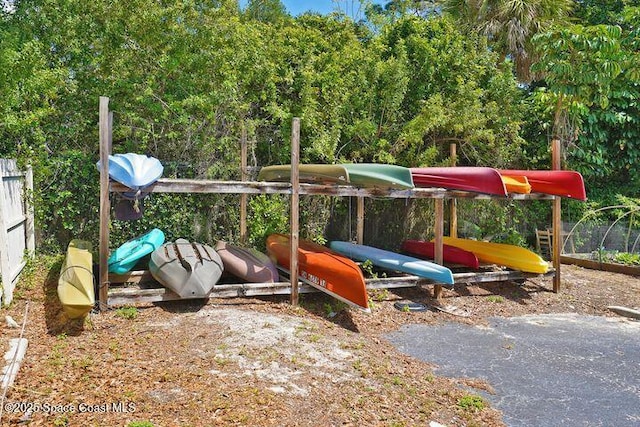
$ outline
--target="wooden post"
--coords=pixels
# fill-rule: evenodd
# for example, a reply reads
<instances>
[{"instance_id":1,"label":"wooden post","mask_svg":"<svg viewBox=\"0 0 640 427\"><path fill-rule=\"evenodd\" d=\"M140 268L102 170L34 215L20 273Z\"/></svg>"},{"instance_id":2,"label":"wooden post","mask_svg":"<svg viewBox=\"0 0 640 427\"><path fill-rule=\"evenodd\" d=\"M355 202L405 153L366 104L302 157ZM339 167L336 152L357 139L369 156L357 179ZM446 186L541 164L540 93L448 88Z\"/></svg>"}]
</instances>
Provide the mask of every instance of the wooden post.
<instances>
[{"instance_id":1,"label":"wooden post","mask_svg":"<svg viewBox=\"0 0 640 427\"><path fill-rule=\"evenodd\" d=\"M553 221L552 227L553 231L552 248L552 260L555 271L553 282L553 291L557 293L561 288L561 263L560 261L562 225L561 220L561 197L555 196L553 203L553 209L552 213ZM557 170L561 170L561 147L560 140L556 138L552 140L552 169Z\"/></svg>"},{"instance_id":2,"label":"wooden post","mask_svg":"<svg viewBox=\"0 0 640 427\"><path fill-rule=\"evenodd\" d=\"M25 201L26 221L25 225L26 231L26 248L30 257L33 257L35 253L35 225L34 216L33 193L33 170L31 164L27 168L25 177L26 195Z\"/></svg>"},{"instance_id":3,"label":"wooden post","mask_svg":"<svg viewBox=\"0 0 640 427\"><path fill-rule=\"evenodd\" d=\"M450 237L457 237L457 199L453 198L449 200L450 206L450 226L449 233ZM451 143L450 148L451 166L456 166L457 162L457 148L456 143Z\"/></svg>"},{"instance_id":4,"label":"wooden post","mask_svg":"<svg viewBox=\"0 0 640 427\"><path fill-rule=\"evenodd\" d=\"M243 193L240 197L240 240L243 245L247 243L247 203L248 195ZM247 136L245 124L242 124L241 139L241 181L245 182L248 180L247 165Z\"/></svg>"},{"instance_id":5,"label":"wooden post","mask_svg":"<svg viewBox=\"0 0 640 427\"><path fill-rule=\"evenodd\" d=\"M110 211L109 188L109 161L111 134L109 107L109 97L100 97L99 110L99 125L100 159L101 164L100 173L100 229L99 236L100 240L99 245L99 308L102 312L108 308L108 290L109 286L108 269L109 236L109 221Z\"/></svg>"},{"instance_id":6,"label":"wooden post","mask_svg":"<svg viewBox=\"0 0 640 427\"><path fill-rule=\"evenodd\" d=\"M293 118L291 138L291 206L290 229L290 268L291 296L290 301L292 305L298 306L298 257L299 235L299 156L300 134L300 118Z\"/></svg>"},{"instance_id":7,"label":"wooden post","mask_svg":"<svg viewBox=\"0 0 640 427\"><path fill-rule=\"evenodd\" d=\"M435 210L435 221L434 225L435 245L434 257L435 263L442 265L443 263L443 254L444 214L444 198L434 198ZM442 285L434 285L434 296L436 299L440 299L442 295Z\"/></svg>"},{"instance_id":8,"label":"wooden post","mask_svg":"<svg viewBox=\"0 0 640 427\"><path fill-rule=\"evenodd\" d=\"M358 195L357 200L357 244L363 244L364 231L364 227L365 205L364 197Z\"/></svg>"}]
</instances>

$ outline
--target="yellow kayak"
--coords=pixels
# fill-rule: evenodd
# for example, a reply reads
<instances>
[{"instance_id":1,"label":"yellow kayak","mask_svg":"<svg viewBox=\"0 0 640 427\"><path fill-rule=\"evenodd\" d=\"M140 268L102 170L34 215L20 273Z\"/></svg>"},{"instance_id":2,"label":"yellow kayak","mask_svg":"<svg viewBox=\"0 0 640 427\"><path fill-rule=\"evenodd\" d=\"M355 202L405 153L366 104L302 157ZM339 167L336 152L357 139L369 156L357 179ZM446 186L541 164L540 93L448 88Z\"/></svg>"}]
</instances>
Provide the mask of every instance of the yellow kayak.
<instances>
[{"instance_id":1,"label":"yellow kayak","mask_svg":"<svg viewBox=\"0 0 640 427\"><path fill-rule=\"evenodd\" d=\"M66 257L62 266L59 278L57 292L64 311L68 317L73 319L83 317L93 308L95 301L94 284L92 268L92 256L91 252L92 248L91 243L85 241L74 239L69 244Z\"/></svg>"},{"instance_id":2,"label":"yellow kayak","mask_svg":"<svg viewBox=\"0 0 640 427\"><path fill-rule=\"evenodd\" d=\"M443 243L452 246L469 251L475 254L478 259L483 262L495 264L526 272L542 274L548 272L549 268L548 263L535 253L527 249L513 245L448 237L446 235L443 239Z\"/></svg>"},{"instance_id":3,"label":"yellow kayak","mask_svg":"<svg viewBox=\"0 0 640 427\"><path fill-rule=\"evenodd\" d=\"M503 182L508 193L516 193L527 194L531 193L531 186L526 176L501 176Z\"/></svg>"},{"instance_id":4,"label":"yellow kayak","mask_svg":"<svg viewBox=\"0 0 640 427\"><path fill-rule=\"evenodd\" d=\"M350 181L348 172L343 165L323 164L301 164L298 166L299 174L299 181L305 183L336 184L347 185ZM258 181L265 181L288 182L291 180L291 164L275 165L263 167L260 171L258 177Z\"/></svg>"}]
</instances>

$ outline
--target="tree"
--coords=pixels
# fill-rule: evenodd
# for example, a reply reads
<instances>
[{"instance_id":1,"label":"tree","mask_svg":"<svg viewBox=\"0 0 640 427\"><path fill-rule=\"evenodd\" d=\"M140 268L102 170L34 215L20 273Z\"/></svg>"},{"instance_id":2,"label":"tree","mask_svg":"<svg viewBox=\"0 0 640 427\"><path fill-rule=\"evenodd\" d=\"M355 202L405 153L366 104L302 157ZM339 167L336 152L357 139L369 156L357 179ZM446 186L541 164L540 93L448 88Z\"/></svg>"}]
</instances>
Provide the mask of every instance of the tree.
<instances>
[{"instance_id":1,"label":"tree","mask_svg":"<svg viewBox=\"0 0 640 427\"><path fill-rule=\"evenodd\" d=\"M249 1L244 11L244 14L252 19L267 23L278 23L291 17L290 16L281 0L249 0Z\"/></svg>"},{"instance_id":2,"label":"tree","mask_svg":"<svg viewBox=\"0 0 640 427\"><path fill-rule=\"evenodd\" d=\"M472 31L487 37L491 45L500 55L500 63L508 56L513 60L518 78L523 82L530 82L533 76L530 71L530 66L536 59L531 43L533 37L544 32L553 26L567 22L574 0L444 0L443 5L444 12L450 14L467 28Z\"/></svg>"},{"instance_id":3,"label":"tree","mask_svg":"<svg viewBox=\"0 0 640 427\"><path fill-rule=\"evenodd\" d=\"M640 132L640 105L636 102L640 97L640 57L640 7L626 7L616 15L608 13L612 24L617 24L621 29L619 40L619 52L615 59L621 70L608 85L608 95L605 103L594 103L583 111L581 131L576 142L568 153L571 160L590 182L591 186L603 195L620 193L635 196L640 190L640 178L635 172L640 166L639 148Z\"/></svg>"},{"instance_id":4,"label":"tree","mask_svg":"<svg viewBox=\"0 0 640 427\"><path fill-rule=\"evenodd\" d=\"M634 99L638 90L638 79L640 72L637 66L637 49L628 50L626 46L634 43L635 38L625 34L620 26L589 26L573 25L537 36L535 41L539 54L539 60L534 66L534 70L543 74L547 87L537 91L536 95L554 111L552 138L562 141L564 148L568 149L580 170L589 178L607 177L615 182L621 171L619 161L611 162L612 158L606 155L608 143L618 147L617 152L625 158L622 162L633 167L638 161L632 134L628 134L623 138L607 142L601 125L612 126L625 125L629 117L623 112L611 108L612 99L619 106L631 107L633 116L638 117ZM583 136L578 145L574 145L579 136ZM626 128L635 126L631 123Z\"/></svg>"},{"instance_id":5,"label":"tree","mask_svg":"<svg viewBox=\"0 0 640 427\"><path fill-rule=\"evenodd\" d=\"M505 166L515 159L522 139L518 136L521 118L517 104L520 94L510 68L496 68L496 55L488 50L482 39L463 35L451 20L445 18L423 19L409 16L388 27L384 33L382 41L386 47L384 58L405 58L409 78L407 88L399 106L400 116L397 123L398 135L394 140L392 153L396 153L401 163L417 166L431 164L445 160L448 155L449 142L458 142L461 157L466 164L479 165Z\"/></svg>"},{"instance_id":6,"label":"tree","mask_svg":"<svg viewBox=\"0 0 640 427\"><path fill-rule=\"evenodd\" d=\"M27 159L39 151L43 151L46 140L46 130L41 127L55 112L54 106L64 80L63 70L47 66L46 47L41 41L24 36L14 25L15 19L13 14L0 14L0 155Z\"/></svg>"},{"instance_id":7,"label":"tree","mask_svg":"<svg viewBox=\"0 0 640 427\"><path fill-rule=\"evenodd\" d=\"M608 25L613 24L620 16L625 7L630 7L637 4L637 0L581 0L576 2L576 5L573 16L583 25L599 25L603 24Z\"/></svg>"}]
</instances>

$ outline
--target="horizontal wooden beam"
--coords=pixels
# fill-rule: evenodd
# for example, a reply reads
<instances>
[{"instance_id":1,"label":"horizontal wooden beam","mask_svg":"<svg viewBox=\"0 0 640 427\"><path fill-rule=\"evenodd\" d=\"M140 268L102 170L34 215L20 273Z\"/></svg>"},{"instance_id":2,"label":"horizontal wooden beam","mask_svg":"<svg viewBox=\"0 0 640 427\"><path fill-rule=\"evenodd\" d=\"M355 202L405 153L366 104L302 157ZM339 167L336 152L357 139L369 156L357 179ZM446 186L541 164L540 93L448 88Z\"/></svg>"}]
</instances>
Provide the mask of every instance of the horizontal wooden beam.
<instances>
[{"instance_id":1,"label":"horizontal wooden beam","mask_svg":"<svg viewBox=\"0 0 640 427\"><path fill-rule=\"evenodd\" d=\"M163 178L146 188L144 192L169 193L211 193L234 194L290 194L290 183L263 182L249 181L222 181L179 179L165 179ZM110 181L110 190L114 192L131 192L131 189L119 183Z\"/></svg>"},{"instance_id":2,"label":"horizontal wooden beam","mask_svg":"<svg viewBox=\"0 0 640 427\"><path fill-rule=\"evenodd\" d=\"M439 188L418 188L403 190L371 188L361 188L350 186L300 183L299 188L299 195L317 195L340 196L402 198L436 198L453 199L462 198L478 200L485 199L544 200L553 200L554 196L543 194L510 194L508 198L487 195L469 192L450 190ZM226 181L183 179L174 179L162 178L145 189L145 192L221 194L292 194L291 183L282 182L250 181ZM117 182L110 181L110 191L117 192L131 192L131 189Z\"/></svg>"},{"instance_id":3,"label":"horizontal wooden beam","mask_svg":"<svg viewBox=\"0 0 640 427\"><path fill-rule=\"evenodd\" d=\"M141 303L148 303L181 299L178 295L163 287L144 288L137 285L122 287L111 286L109 290L109 306L117 306ZM216 285L210 294L208 298L229 298L263 296L284 295L291 295L291 282L277 282L275 283L252 283L224 284ZM517 281L541 276L537 274L524 273L517 271L506 270L498 271L459 273L454 274L455 284L496 282L503 281ZM366 279L367 290L403 288L425 285L435 285L436 283L422 277L405 275L405 276ZM154 279L147 271L137 271L124 275L109 275L110 283L139 283ZM315 288L300 282L299 287L299 293L311 293L320 292Z\"/></svg>"}]
</instances>

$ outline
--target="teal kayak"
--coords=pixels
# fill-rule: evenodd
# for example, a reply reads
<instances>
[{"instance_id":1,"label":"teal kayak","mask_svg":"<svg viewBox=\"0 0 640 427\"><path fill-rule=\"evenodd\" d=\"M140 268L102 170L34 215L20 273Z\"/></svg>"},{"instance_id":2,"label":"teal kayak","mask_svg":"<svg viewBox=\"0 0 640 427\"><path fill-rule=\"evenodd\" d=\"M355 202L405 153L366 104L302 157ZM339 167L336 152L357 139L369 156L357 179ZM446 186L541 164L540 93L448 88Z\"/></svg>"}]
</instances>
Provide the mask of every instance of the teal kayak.
<instances>
[{"instance_id":1,"label":"teal kayak","mask_svg":"<svg viewBox=\"0 0 640 427\"><path fill-rule=\"evenodd\" d=\"M151 253L163 244L165 240L165 234L159 229L155 228L143 235L128 241L115 250L108 259L108 270L110 273L123 274L131 270L142 257Z\"/></svg>"},{"instance_id":2,"label":"teal kayak","mask_svg":"<svg viewBox=\"0 0 640 427\"><path fill-rule=\"evenodd\" d=\"M403 272L435 281L436 283L453 284L454 280L451 270L446 267L431 262L384 250L364 245L360 245L342 241L331 241L329 246L333 250L343 255L363 262L368 260L374 265L388 269Z\"/></svg>"},{"instance_id":3,"label":"teal kayak","mask_svg":"<svg viewBox=\"0 0 640 427\"><path fill-rule=\"evenodd\" d=\"M414 185L410 169L401 166L385 164L367 163L354 163L350 164L340 164L345 168L348 173L350 183L355 186L369 188L400 189L413 189Z\"/></svg>"}]
</instances>

